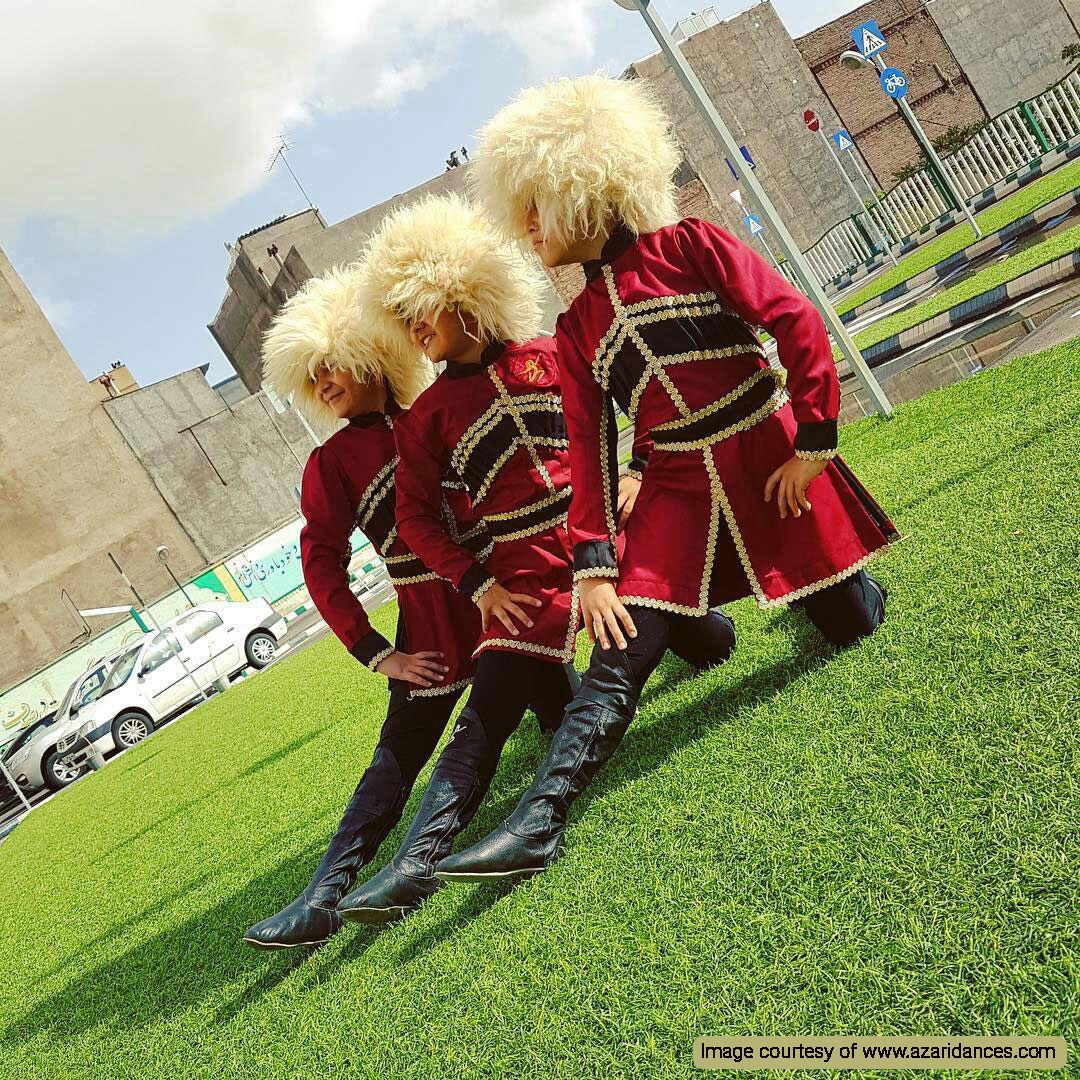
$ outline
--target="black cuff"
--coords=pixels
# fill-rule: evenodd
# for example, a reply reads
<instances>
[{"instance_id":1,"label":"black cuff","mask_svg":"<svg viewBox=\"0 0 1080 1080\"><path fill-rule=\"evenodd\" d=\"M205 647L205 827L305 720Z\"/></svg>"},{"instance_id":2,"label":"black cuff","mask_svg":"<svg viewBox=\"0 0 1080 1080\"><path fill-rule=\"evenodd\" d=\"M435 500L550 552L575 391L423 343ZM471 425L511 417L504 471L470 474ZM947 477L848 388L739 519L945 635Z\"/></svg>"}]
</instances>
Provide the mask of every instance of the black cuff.
<instances>
[{"instance_id":1,"label":"black cuff","mask_svg":"<svg viewBox=\"0 0 1080 1080\"><path fill-rule=\"evenodd\" d=\"M647 455L639 455L635 454L631 458L625 470L624 475L631 475L640 480L642 479L646 468L648 459Z\"/></svg>"},{"instance_id":2,"label":"black cuff","mask_svg":"<svg viewBox=\"0 0 1080 1080\"><path fill-rule=\"evenodd\" d=\"M614 545L605 540L579 542L574 547L574 579L598 577L618 577L618 566Z\"/></svg>"},{"instance_id":3,"label":"black cuff","mask_svg":"<svg viewBox=\"0 0 1080 1080\"><path fill-rule=\"evenodd\" d=\"M795 450L809 453L816 453L826 451L835 451L838 443L837 426L837 420L826 421L798 423L794 444Z\"/></svg>"},{"instance_id":4,"label":"black cuff","mask_svg":"<svg viewBox=\"0 0 1080 1080\"><path fill-rule=\"evenodd\" d=\"M459 593L471 599L475 602L490 585L494 583L494 580L484 565L476 563L466 571L457 587Z\"/></svg>"},{"instance_id":5,"label":"black cuff","mask_svg":"<svg viewBox=\"0 0 1080 1080\"><path fill-rule=\"evenodd\" d=\"M395 651L393 646L376 630L372 629L355 643L350 651L352 656L366 666L373 670L382 660Z\"/></svg>"}]
</instances>

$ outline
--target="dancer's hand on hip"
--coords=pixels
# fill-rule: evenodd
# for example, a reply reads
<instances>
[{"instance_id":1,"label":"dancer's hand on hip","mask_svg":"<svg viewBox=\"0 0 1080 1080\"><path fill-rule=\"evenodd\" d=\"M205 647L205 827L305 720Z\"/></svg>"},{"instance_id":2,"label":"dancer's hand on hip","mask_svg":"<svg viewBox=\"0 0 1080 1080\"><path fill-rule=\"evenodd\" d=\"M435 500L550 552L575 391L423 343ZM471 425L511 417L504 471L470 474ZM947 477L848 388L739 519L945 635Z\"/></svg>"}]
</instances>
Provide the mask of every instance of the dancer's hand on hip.
<instances>
[{"instance_id":1,"label":"dancer's hand on hip","mask_svg":"<svg viewBox=\"0 0 1080 1080\"><path fill-rule=\"evenodd\" d=\"M808 484L828 466L828 460L814 460L792 457L769 476L764 491L764 501L769 502L775 489L780 518L785 519L790 511L794 517L800 517L803 510L810 511L812 507L806 496Z\"/></svg>"},{"instance_id":2,"label":"dancer's hand on hip","mask_svg":"<svg viewBox=\"0 0 1080 1080\"><path fill-rule=\"evenodd\" d=\"M482 615L482 630L487 632L494 619L498 619L512 635L519 636L519 630L514 620L520 621L525 627L532 628L533 622L519 605L542 606L542 601L525 594L511 593L500 584L494 582L476 601Z\"/></svg>"},{"instance_id":3,"label":"dancer's hand on hip","mask_svg":"<svg viewBox=\"0 0 1080 1080\"><path fill-rule=\"evenodd\" d=\"M635 505L642 482L634 476L625 475L620 478L618 488L618 504L617 508L618 518L618 531L622 531Z\"/></svg>"},{"instance_id":4,"label":"dancer's hand on hip","mask_svg":"<svg viewBox=\"0 0 1080 1080\"><path fill-rule=\"evenodd\" d=\"M594 644L598 641L603 649L609 649L612 639L619 649L625 649L627 644L626 637L636 637L637 631L631 616L618 596L614 585L609 578L587 578L579 581L578 585L584 624L590 640Z\"/></svg>"},{"instance_id":5,"label":"dancer's hand on hip","mask_svg":"<svg viewBox=\"0 0 1080 1080\"><path fill-rule=\"evenodd\" d=\"M449 668L438 662L444 658L443 652L425 651L413 654L395 651L381 661L374 670L390 679L401 681L427 688L437 685L442 682Z\"/></svg>"}]
</instances>

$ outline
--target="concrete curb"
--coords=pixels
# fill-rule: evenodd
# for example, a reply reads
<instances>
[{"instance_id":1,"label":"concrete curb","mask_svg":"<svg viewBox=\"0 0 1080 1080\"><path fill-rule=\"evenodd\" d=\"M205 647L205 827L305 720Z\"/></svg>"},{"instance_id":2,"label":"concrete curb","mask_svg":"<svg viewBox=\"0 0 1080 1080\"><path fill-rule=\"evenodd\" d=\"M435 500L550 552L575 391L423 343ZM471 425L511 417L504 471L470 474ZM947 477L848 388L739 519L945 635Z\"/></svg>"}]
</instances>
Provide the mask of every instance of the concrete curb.
<instances>
[{"instance_id":1,"label":"concrete curb","mask_svg":"<svg viewBox=\"0 0 1080 1080\"><path fill-rule=\"evenodd\" d=\"M988 290L908 329L861 350L866 361L871 367L875 367L940 334L992 313L996 310L1039 290L1080 275L1080 251L1074 251L1006 283Z\"/></svg>"},{"instance_id":2,"label":"concrete curb","mask_svg":"<svg viewBox=\"0 0 1080 1080\"><path fill-rule=\"evenodd\" d=\"M1080 136L1058 149L1033 160L1030 164L1014 173L1010 173L971 201L970 206L973 212L977 213L1010 194L1073 160L1080 158ZM908 254L926 241L948 231L956 224L964 221L963 213L951 211L942 215L905 239L895 252L898 257ZM887 262L887 256L882 253L862 262L825 285L823 290L830 296L864 279L882 267Z\"/></svg>"},{"instance_id":3,"label":"concrete curb","mask_svg":"<svg viewBox=\"0 0 1080 1080\"><path fill-rule=\"evenodd\" d=\"M1018 219L940 261L914 277L900 283L883 293L840 315L840 319L845 325L866 314L926 284L931 283L955 272L994 250L1002 244L1029 235L1046 223L1080 205L1080 187Z\"/></svg>"}]
</instances>

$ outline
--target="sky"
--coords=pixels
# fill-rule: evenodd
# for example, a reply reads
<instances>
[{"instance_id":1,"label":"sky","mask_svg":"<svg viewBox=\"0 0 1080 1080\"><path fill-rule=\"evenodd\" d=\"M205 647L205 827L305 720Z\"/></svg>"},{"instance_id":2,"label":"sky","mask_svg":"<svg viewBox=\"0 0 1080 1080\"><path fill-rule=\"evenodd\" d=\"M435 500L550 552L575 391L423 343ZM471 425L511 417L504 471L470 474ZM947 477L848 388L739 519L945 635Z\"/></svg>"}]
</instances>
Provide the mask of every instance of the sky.
<instances>
[{"instance_id":1,"label":"sky","mask_svg":"<svg viewBox=\"0 0 1080 1080\"><path fill-rule=\"evenodd\" d=\"M302 209L307 202L285 168L265 169L282 133L289 139L289 164L330 225L441 173L451 148L472 145L472 133L520 88L553 76L606 71L613 75L657 49L639 16L607 0L187 0L183 5L159 0L36 0L7 11L0 49L0 123L6 152L0 158L0 243L88 379L121 360L143 386L207 362L212 383L233 373L207 329L225 293L226 242L274 218ZM796 37L856 6L853 0L773 0L788 30ZM699 0L653 0L668 25L706 5ZM722 17L749 6L744 0L714 5Z\"/></svg>"}]
</instances>

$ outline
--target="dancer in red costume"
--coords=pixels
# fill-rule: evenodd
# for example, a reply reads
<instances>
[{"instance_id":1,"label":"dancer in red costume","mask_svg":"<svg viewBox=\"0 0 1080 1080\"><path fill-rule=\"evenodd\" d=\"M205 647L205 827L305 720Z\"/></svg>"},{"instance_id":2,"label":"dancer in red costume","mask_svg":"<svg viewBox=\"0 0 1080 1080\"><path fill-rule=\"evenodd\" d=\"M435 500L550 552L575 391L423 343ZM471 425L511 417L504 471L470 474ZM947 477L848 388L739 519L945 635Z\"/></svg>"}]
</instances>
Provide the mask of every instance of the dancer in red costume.
<instances>
[{"instance_id":1,"label":"dancer in red costume","mask_svg":"<svg viewBox=\"0 0 1080 1080\"><path fill-rule=\"evenodd\" d=\"M436 876L449 881L534 874L558 856L569 806L620 742L633 717L642 688L670 640L673 618L705 616L710 606L751 594L763 607L797 603L829 641L843 647L872 632L884 618L885 589L862 569L896 534L889 520L836 453L839 388L830 344L821 318L808 300L743 244L709 222L676 219L673 176L681 160L666 118L641 82L589 77L527 91L497 115L481 133L476 171L481 198L497 221L532 247L547 267L582 264L587 284L558 324L557 335L574 492L568 521L586 629L600 647L530 790L504 825L477 844L440 862ZM615 404L633 421L644 468L641 488L618 552ZM763 326L776 340L781 368L771 367L755 329Z\"/></svg>"}]
</instances>

